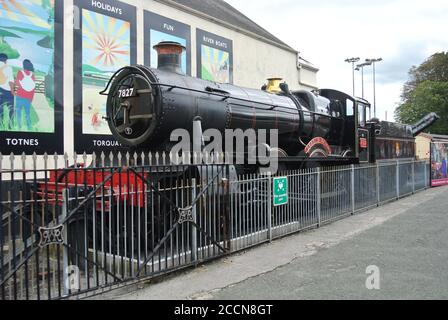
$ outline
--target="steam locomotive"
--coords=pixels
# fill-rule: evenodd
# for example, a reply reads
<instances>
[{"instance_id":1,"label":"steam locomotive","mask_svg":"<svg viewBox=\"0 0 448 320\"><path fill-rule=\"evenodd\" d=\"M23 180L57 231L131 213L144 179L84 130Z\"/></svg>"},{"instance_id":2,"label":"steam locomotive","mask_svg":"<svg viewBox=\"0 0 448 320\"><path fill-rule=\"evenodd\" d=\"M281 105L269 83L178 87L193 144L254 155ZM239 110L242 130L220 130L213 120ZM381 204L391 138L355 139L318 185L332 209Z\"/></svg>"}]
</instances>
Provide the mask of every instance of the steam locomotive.
<instances>
[{"instance_id":1,"label":"steam locomotive","mask_svg":"<svg viewBox=\"0 0 448 320\"><path fill-rule=\"evenodd\" d=\"M196 124L201 134L208 129L216 129L223 133L227 130L237 129L278 130L278 146L267 145L270 156L277 158L284 168L298 168L307 164L318 165L339 165L375 162L381 153L376 152L375 146L380 144L382 123L376 120L368 121L371 106L368 101L350 96L339 91L327 89L312 92L304 91L291 91L286 83L279 79L272 79L259 90L249 89L227 84L216 83L186 76L182 73L181 58L184 47L175 42L163 42L154 47L158 53L158 69L152 69L145 66L129 66L118 71L111 79L106 89L102 94L107 94L107 120L114 137L123 145L134 151L145 150L169 152L173 146L170 137L172 132L178 128L187 129L192 135ZM412 127L389 124L397 129L402 139L413 139ZM432 124L436 116L433 116L426 125ZM386 131L383 138L391 138Z\"/></svg>"},{"instance_id":2,"label":"steam locomotive","mask_svg":"<svg viewBox=\"0 0 448 320\"><path fill-rule=\"evenodd\" d=\"M414 137L438 119L437 114L430 114L413 126L370 120L370 103L335 90L327 89L310 92L301 90L293 91L280 79L271 79L259 90L250 89L193 78L182 74L181 59L184 47L174 42L162 42L154 48L158 51L158 70L142 66L129 66L116 71L102 94L107 96L107 120L114 137L132 153L171 152L174 142L170 140L172 132L181 127L193 135L193 152L197 140L201 149L208 128L220 131L254 129L278 132L278 144L268 139L263 146L272 158L279 161L280 169L297 169L305 167L367 163L399 158L414 157ZM23 194L36 194L34 198L45 204L39 212L34 200L26 202L20 209L25 217L37 222L28 226L24 232L26 238L37 232L36 227L50 223L47 218L55 215L46 213L49 207L62 209L65 188L76 199L85 199L65 218L69 232L69 242L75 248L70 259L79 266L86 258L79 255L77 248L84 252L93 243L102 243L118 254L123 247L128 255L138 254L129 237L142 243L151 237L163 241L166 237L166 216L173 220L173 204L170 199L188 199L183 188L171 188L182 184L181 177L202 179L204 190L199 196L213 195L206 188L216 177L219 185L212 188L215 192L213 200L223 207L219 214L225 214L229 201L225 196L229 194L256 192L258 190L237 189L229 191L229 180L237 180L239 173L258 173L262 164L249 164L227 167L223 177L216 176L205 166L181 166L177 169L163 165L149 168L143 166L137 171L131 167L99 165L85 168L76 164L71 168L51 171L47 180L15 184L27 187ZM153 217L135 227L133 221L140 221L140 214L150 207ZM185 209L179 208L175 218L182 220L194 204L189 203ZM118 235L114 241L96 238L103 234ZM143 196L148 188L155 192L157 200ZM339 193L348 191L339 185L334 187ZM225 233L225 228L218 222L217 229ZM186 175L184 167L194 171ZM246 157L253 145L246 148Z\"/></svg>"}]
</instances>

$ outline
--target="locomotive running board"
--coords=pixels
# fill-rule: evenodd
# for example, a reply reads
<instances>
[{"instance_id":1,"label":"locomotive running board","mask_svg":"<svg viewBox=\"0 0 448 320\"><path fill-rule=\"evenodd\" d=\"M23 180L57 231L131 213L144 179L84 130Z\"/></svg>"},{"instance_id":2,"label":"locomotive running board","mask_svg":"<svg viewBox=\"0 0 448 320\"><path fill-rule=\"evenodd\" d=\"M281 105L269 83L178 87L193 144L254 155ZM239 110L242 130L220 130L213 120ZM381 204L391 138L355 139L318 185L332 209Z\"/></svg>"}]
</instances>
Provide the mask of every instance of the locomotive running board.
<instances>
[{"instance_id":1,"label":"locomotive running board","mask_svg":"<svg viewBox=\"0 0 448 320\"><path fill-rule=\"evenodd\" d=\"M355 158L349 158L336 156L322 157L311 158L309 157L295 157L289 156L291 157L283 158L279 158L278 161L281 162L318 162L316 163L323 162L339 162L354 163L358 160Z\"/></svg>"}]
</instances>

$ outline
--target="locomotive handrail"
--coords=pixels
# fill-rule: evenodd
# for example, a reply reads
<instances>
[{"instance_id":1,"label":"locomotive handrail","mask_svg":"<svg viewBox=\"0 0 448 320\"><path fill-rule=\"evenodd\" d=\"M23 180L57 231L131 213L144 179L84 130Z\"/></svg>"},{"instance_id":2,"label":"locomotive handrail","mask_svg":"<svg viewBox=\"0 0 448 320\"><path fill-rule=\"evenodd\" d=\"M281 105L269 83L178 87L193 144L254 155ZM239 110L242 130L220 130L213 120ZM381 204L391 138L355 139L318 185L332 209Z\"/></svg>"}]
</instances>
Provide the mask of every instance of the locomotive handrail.
<instances>
[{"instance_id":1,"label":"locomotive handrail","mask_svg":"<svg viewBox=\"0 0 448 320\"><path fill-rule=\"evenodd\" d=\"M254 106L254 109L268 110L270 111L278 108L291 109L284 106L275 105L263 102L255 102L251 100L247 99L229 96L222 94L211 92L204 90L198 90L180 86L176 86L162 83L152 83L153 85L158 86L169 87L172 89L179 89L189 91L222 97L223 101L229 99L240 101L247 102L254 104L258 104L268 106L271 108L258 108ZM328 114L315 112L308 109L300 104L302 108L300 111L305 113L309 113L311 115L315 115L332 117L332 116ZM284 109L282 112L286 113L295 114L291 112L286 112ZM333 117L336 118L342 119L344 117ZM247 105L239 105L242 106L247 107Z\"/></svg>"},{"instance_id":2,"label":"locomotive handrail","mask_svg":"<svg viewBox=\"0 0 448 320\"><path fill-rule=\"evenodd\" d=\"M230 94L230 93L224 90L219 89L208 86L205 89L205 91L215 93L220 93L224 95L229 96Z\"/></svg>"},{"instance_id":3,"label":"locomotive handrail","mask_svg":"<svg viewBox=\"0 0 448 320\"><path fill-rule=\"evenodd\" d=\"M108 93L105 93L108 91L111 84L115 77L122 71L128 69L135 69L142 73L145 78L144 81L145 79L150 86L152 83L148 76L141 70L139 65L136 66L128 66L121 68L114 73L107 84L105 89L98 94L103 95L108 95Z\"/></svg>"},{"instance_id":4,"label":"locomotive handrail","mask_svg":"<svg viewBox=\"0 0 448 320\"><path fill-rule=\"evenodd\" d=\"M172 90L175 89L179 89L183 90L188 91L205 94L207 95L211 95L223 98L223 101L230 99L246 102L253 104L258 104L267 106L271 107L263 110L273 110L279 108L283 108L288 109L287 107L278 105L271 104L263 102L258 102L251 100L242 98L234 97L227 95L221 93L204 90L199 90L180 86L168 84L160 83L151 83L156 86L167 87L168 87Z\"/></svg>"},{"instance_id":5,"label":"locomotive handrail","mask_svg":"<svg viewBox=\"0 0 448 320\"><path fill-rule=\"evenodd\" d=\"M258 108L254 106L254 109L268 110L270 111L278 108L291 109L284 106L275 105L263 102L255 102L251 100L247 99L229 96L222 94L201 90L193 89L185 87L167 84L161 83L152 83L152 85L158 86L167 87L171 88L171 90L175 89L179 89L189 91L210 95L218 96L223 98L223 101L229 99L246 102L254 104L269 106L271 108ZM312 115L328 116L331 117L331 115L315 112L308 109L301 105L302 109L301 112L306 112ZM286 113L295 114L291 112L286 112L284 109L282 112ZM247 107L247 105L239 105L242 106ZM343 117L338 117L341 118Z\"/></svg>"}]
</instances>

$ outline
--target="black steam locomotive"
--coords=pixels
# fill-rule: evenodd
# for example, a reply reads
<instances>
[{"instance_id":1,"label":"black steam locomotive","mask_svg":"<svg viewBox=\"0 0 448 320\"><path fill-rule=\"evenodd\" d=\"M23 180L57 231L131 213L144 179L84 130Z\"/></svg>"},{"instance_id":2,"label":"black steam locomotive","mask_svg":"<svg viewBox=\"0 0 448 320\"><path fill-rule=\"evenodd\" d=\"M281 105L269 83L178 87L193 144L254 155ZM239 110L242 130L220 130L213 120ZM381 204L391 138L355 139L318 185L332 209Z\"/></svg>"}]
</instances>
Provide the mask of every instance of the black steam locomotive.
<instances>
[{"instance_id":1,"label":"black steam locomotive","mask_svg":"<svg viewBox=\"0 0 448 320\"><path fill-rule=\"evenodd\" d=\"M184 49L181 45L171 42L162 42L154 48L158 51L158 69L153 69L143 66L129 66L118 71L112 78L103 94L108 90L107 119L112 133L121 144L135 150L147 150L169 152L174 144L169 139L173 130L183 128L193 133L194 124L199 123L200 132L210 129L217 129L222 132L228 129L252 129L279 130L278 146L274 147L267 145L271 156L277 157L283 168L299 168L307 164L320 165L340 165L375 162L381 154L377 152L375 146L381 144L375 139L382 134L382 125L388 125L377 121L369 121L370 105L368 101L350 96L339 91L327 89L312 92L304 91L290 91L287 84L278 79L269 79L269 83L260 90L249 89L227 84L216 83L186 76L181 72L181 56ZM400 127L399 134L405 140L414 136L408 136L409 127ZM383 132L384 139L394 138Z\"/></svg>"}]
</instances>

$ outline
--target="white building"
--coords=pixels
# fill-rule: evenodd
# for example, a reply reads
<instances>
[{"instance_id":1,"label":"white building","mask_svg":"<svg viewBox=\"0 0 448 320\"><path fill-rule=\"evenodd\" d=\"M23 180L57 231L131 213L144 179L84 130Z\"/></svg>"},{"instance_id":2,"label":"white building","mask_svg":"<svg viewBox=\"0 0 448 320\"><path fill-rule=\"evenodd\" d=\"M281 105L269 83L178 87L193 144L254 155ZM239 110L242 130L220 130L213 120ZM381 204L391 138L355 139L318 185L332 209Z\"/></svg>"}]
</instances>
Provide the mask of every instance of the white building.
<instances>
[{"instance_id":1,"label":"white building","mask_svg":"<svg viewBox=\"0 0 448 320\"><path fill-rule=\"evenodd\" d=\"M69 154L86 152L114 150L117 145L110 133L105 120L105 97L99 94L115 70L130 64L144 64L157 67L152 46L162 40L174 40L182 43L187 49L184 60L185 72L193 76L220 82L229 82L243 87L260 88L268 77L280 77L286 80L291 89L317 89L316 76L318 69L300 56L298 52L222 0L71 0L33 1L17 0L0 9L0 32L7 35L3 39L6 44L0 48L10 55L8 62L16 76L22 68L23 60L28 59L34 63L36 86L30 112L30 127L25 126L28 120L26 111L16 112L12 120L6 110L0 117L0 153L5 154L38 153L61 154L65 152Z\"/></svg>"}]
</instances>

